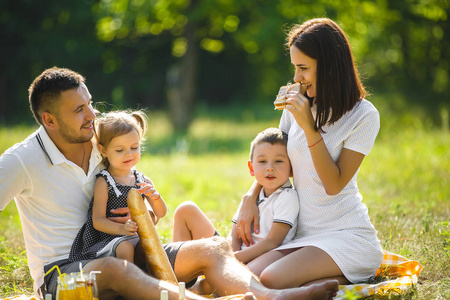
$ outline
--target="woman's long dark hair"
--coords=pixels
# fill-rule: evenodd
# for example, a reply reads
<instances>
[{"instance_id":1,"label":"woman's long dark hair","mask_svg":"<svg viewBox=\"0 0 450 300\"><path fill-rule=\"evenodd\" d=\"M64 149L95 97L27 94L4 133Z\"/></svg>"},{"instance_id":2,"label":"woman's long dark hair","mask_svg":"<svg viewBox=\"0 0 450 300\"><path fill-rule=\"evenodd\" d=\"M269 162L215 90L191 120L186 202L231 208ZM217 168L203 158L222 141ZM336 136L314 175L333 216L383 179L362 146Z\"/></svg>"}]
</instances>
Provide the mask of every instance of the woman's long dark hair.
<instances>
[{"instance_id":1,"label":"woman's long dark hair","mask_svg":"<svg viewBox=\"0 0 450 300\"><path fill-rule=\"evenodd\" d=\"M294 45L304 54L316 60L317 64L316 94L315 99L317 106L317 113L315 121L315 130L323 131L322 127L328 124L332 124L341 118L344 114L352 109L354 105L367 95L364 87L359 78L359 76L347 38L342 30L336 23L329 19L325 18L319 18L307 21L300 25L295 25L288 34L286 46L289 48Z\"/></svg>"}]
</instances>

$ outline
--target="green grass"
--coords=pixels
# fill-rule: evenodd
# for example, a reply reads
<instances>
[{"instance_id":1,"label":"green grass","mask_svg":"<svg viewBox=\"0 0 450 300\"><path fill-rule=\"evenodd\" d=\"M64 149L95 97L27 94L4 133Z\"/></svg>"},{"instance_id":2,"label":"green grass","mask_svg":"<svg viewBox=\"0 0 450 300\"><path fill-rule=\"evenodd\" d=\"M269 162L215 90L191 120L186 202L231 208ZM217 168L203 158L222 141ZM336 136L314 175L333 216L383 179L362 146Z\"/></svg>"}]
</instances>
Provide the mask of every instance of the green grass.
<instances>
[{"instance_id":1,"label":"green grass","mask_svg":"<svg viewBox=\"0 0 450 300\"><path fill-rule=\"evenodd\" d=\"M419 284L401 299L450 299L450 293L450 146L450 134L445 126L439 127L419 110L409 110L405 113L399 113L402 109L386 106L380 101L374 101L382 116L382 128L374 148L361 167L358 182L370 215L384 249L418 261L425 267L419 278ZM201 113L185 137L173 135L166 117L163 113L152 113L150 117L150 130L146 144L146 151L137 167L153 180L167 202L169 210L167 215L157 227L163 241L170 241L173 210L184 200L193 200L207 213L222 235L226 235L230 227L230 220L242 196L246 192L252 181L247 169L248 150L250 142L257 132L267 127L278 125L279 113L270 111L225 111ZM0 216L0 279L1 284L0 298L24 293L32 294L32 283L26 265L26 257L19 219L15 205L12 201ZM27 136L35 128L18 128L0 129L0 152Z\"/></svg>"}]
</instances>

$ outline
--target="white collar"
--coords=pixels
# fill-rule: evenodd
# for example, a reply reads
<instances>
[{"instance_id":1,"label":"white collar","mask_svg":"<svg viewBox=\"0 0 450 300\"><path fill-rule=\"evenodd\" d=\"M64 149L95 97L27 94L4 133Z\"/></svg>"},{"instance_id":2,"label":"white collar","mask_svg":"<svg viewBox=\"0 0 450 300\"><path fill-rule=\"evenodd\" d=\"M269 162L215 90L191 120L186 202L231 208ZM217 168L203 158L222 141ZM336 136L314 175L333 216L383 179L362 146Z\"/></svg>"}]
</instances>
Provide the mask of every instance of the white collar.
<instances>
[{"instance_id":1,"label":"white collar","mask_svg":"<svg viewBox=\"0 0 450 300\"><path fill-rule=\"evenodd\" d=\"M265 196L264 188L261 189L258 200L258 204L261 203L267 199L268 199L274 195L281 193L284 189L288 188L292 188L292 185L289 179L288 179L285 183L268 197Z\"/></svg>"},{"instance_id":2,"label":"white collar","mask_svg":"<svg viewBox=\"0 0 450 300\"><path fill-rule=\"evenodd\" d=\"M36 137L38 141L40 146L48 158L52 165L56 165L69 162L66 157L62 154L48 134L44 127L40 125L40 127L37 131ZM102 157L97 147L96 143L92 139L92 148L91 157L89 162L91 167L91 163L97 164L102 161Z\"/></svg>"}]
</instances>

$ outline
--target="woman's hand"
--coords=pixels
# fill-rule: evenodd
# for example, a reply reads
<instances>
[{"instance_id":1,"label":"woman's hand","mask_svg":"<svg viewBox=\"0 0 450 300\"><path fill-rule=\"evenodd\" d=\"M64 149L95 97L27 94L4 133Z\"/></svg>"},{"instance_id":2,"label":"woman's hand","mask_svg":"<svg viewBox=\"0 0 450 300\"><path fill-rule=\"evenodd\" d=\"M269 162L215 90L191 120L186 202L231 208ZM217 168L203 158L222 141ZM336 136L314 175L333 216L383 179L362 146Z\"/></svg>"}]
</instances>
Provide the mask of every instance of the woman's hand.
<instances>
[{"instance_id":1,"label":"woman's hand","mask_svg":"<svg viewBox=\"0 0 450 300\"><path fill-rule=\"evenodd\" d=\"M136 235L138 227L136 222L135 222L130 219L128 219L124 224L124 235Z\"/></svg>"},{"instance_id":2,"label":"woman's hand","mask_svg":"<svg viewBox=\"0 0 450 300\"><path fill-rule=\"evenodd\" d=\"M287 96L286 104L287 104L286 108L294 117L299 126L306 132L307 131L314 130L314 126L315 122L312 114L309 100L303 95L297 92L288 92Z\"/></svg>"},{"instance_id":3,"label":"woman's hand","mask_svg":"<svg viewBox=\"0 0 450 300\"><path fill-rule=\"evenodd\" d=\"M304 96L296 92L290 92L287 94L286 109L291 112L299 126L304 130L306 139L314 166L327 194L330 195L335 195L341 192L358 170L364 158L364 154L344 148L335 162L330 155L323 138L320 132L316 131L314 127L315 123L310 107L309 100Z\"/></svg>"},{"instance_id":4,"label":"woman's hand","mask_svg":"<svg viewBox=\"0 0 450 300\"><path fill-rule=\"evenodd\" d=\"M246 194L243 198L241 206L237 220L236 229L238 236L247 247L254 244L251 234L252 234L252 224L255 233L259 233L259 212L258 208L256 204L256 198L250 194Z\"/></svg>"}]
</instances>

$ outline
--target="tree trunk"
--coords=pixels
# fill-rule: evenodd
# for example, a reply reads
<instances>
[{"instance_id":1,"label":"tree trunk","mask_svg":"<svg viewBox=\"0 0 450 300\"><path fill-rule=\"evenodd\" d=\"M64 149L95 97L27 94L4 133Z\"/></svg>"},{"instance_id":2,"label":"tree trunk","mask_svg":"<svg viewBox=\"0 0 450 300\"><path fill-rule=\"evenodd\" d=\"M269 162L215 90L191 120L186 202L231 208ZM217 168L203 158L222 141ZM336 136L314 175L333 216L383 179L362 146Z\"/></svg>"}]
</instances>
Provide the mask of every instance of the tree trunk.
<instances>
[{"instance_id":1,"label":"tree trunk","mask_svg":"<svg viewBox=\"0 0 450 300\"><path fill-rule=\"evenodd\" d=\"M185 36L187 40L187 50L184 56L181 58L179 63L171 66L167 74L167 80L168 86L167 95L169 106L169 111L172 124L176 132L185 133L187 130L193 118L195 102L196 82L198 54L198 43L195 37L196 24L188 23L185 28Z\"/></svg>"}]
</instances>

